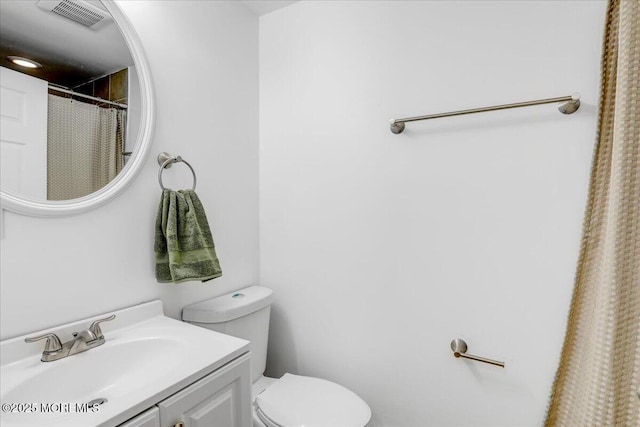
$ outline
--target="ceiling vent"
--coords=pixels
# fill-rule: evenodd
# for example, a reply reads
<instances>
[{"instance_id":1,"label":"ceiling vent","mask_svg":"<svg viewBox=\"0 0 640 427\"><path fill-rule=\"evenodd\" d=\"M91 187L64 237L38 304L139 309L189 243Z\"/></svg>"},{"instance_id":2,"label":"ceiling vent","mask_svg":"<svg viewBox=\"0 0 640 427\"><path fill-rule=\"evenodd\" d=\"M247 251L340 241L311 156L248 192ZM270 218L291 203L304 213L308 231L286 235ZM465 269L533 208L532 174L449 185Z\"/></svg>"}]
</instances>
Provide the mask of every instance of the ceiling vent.
<instances>
[{"instance_id":1,"label":"ceiling vent","mask_svg":"<svg viewBox=\"0 0 640 427\"><path fill-rule=\"evenodd\" d=\"M111 19L109 13L93 5L86 1L80 0L41 0L36 4L39 8L56 13L61 16L90 28L106 19Z\"/></svg>"}]
</instances>

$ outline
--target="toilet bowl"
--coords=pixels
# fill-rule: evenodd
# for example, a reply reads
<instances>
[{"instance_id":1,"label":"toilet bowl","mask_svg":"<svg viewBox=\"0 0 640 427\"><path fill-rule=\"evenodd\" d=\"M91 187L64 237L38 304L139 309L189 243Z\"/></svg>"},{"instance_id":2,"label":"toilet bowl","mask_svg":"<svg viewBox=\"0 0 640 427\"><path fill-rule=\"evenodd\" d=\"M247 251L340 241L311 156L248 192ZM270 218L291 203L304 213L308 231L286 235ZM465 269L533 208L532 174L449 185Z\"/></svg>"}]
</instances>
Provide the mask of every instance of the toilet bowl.
<instances>
[{"instance_id":1,"label":"toilet bowl","mask_svg":"<svg viewBox=\"0 0 640 427\"><path fill-rule=\"evenodd\" d=\"M263 376L265 370L270 308L273 292L269 289L257 286L253 286L229 294L207 300L185 307L182 314L183 320L193 324L250 341L251 361L253 427L365 427L371 419L371 410L364 400L355 393L340 385L324 379L286 373L280 379Z\"/></svg>"},{"instance_id":2,"label":"toilet bowl","mask_svg":"<svg viewBox=\"0 0 640 427\"><path fill-rule=\"evenodd\" d=\"M342 386L327 380L311 377L295 375L287 373L279 379L264 377L259 378L253 385L254 398L253 403L253 411L254 427L277 427L288 426L323 427L331 426L358 427L366 426L371 417L371 412L367 404L356 394Z\"/></svg>"}]
</instances>

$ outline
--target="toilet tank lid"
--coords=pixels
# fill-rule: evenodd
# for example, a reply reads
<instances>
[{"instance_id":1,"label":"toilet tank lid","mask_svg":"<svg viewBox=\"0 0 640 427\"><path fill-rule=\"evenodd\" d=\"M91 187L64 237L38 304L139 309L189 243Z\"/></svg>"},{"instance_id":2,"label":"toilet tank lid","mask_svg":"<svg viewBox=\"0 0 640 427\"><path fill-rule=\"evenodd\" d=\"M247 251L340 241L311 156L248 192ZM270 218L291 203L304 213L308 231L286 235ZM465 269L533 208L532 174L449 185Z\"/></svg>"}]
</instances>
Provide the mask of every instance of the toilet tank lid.
<instances>
[{"instance_id":1,"label":"toilet tank lid","mask_svg":"<svg viewBox=\"0 0 640 427\"><path fill-rule=\"evenodd\" d=\"M201 323L219 323L229 321L250 314L263 308L271 304L273 291L267 288L259 286L252 286L246 288L184 307L182 313L182 317L184 321Z\"/></svg>"}]
</instances>

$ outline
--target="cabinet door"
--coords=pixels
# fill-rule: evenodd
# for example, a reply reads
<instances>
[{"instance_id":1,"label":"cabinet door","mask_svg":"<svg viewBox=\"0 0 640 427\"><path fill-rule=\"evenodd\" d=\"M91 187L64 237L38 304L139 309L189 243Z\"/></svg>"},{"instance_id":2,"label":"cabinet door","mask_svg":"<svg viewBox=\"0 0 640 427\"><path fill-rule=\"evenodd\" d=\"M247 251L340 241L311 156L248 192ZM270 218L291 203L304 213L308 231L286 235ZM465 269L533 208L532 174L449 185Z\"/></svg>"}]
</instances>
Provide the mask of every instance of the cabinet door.
<instances>
[{"instance_id":1,"label":"cabinet door","mask_svg":"<svg viewBox=\"0 0 640 427\"><path fill-rule=\"evenodd\" d=\"M160 427L159 411L157 407L154 407L150 409L122 424L117 427Z\"/></svg>"},{"instance_id":2,"label":"cabinet door","mask_svg":"<svg viewBox=\"0 0 640 427\"><path fill-rule=\"evenodd\" d=\"M249 352L163 401L159 403L161 427L173 427L183 421L185 427L252 427L251 399L250 361Z\"/></svg>"}]
</instances>

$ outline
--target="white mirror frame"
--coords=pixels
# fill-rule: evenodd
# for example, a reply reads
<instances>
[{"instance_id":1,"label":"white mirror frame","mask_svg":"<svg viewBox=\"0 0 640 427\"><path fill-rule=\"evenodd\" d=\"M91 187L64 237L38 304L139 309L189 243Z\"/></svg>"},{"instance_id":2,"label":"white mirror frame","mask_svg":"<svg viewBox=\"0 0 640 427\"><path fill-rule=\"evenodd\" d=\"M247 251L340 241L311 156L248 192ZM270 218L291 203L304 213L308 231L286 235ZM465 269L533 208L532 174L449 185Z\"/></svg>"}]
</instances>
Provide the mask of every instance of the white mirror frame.
<instances>
[{"instance_id":1,"label":"white mirror frame","mask_svg":"<svg viewBox=\"0 0 640 427\"><path fill-rule=\"evenodd\" d=\"M101 206L110 201L122 192L132 181L142 168L151 144L155 118L153 85L149 66L141 42L127 17L114 0L101 0L105 7L111 14L118 26L130 50L140 82L141 108L139 134L133 152L125 167L111 182L101 189L89 195L79 198L66 201L40 201L23 198L15 194L0 190L0 207L16 213L41 217L51 217L71 215L83 213Z\"/></svg>"}]
</instances>

